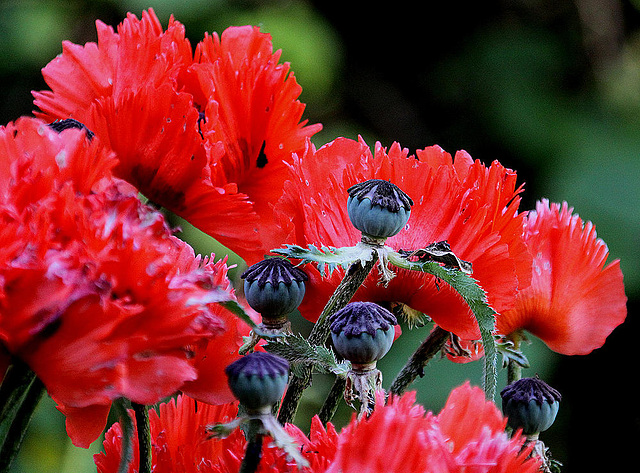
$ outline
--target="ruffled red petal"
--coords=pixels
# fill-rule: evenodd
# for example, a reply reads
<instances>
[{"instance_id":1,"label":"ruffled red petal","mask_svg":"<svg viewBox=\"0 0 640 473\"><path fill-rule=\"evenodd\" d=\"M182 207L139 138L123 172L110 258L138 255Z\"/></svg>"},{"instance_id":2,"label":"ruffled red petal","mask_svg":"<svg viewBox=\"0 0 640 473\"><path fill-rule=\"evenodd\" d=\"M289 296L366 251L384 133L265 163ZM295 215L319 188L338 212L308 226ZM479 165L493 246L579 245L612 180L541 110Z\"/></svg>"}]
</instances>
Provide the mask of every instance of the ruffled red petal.
<instances>
[{"instance_id":1,"label":"ruffled red petal","mask_svg":"<svg viewBox=\"0 0 640 473\"><path fill-rule=\"evenodd\" d=\"M211 178L214 185L230 182L237 183L239 192L248 196L259 219L260 254L246 255L248 264L256 262L272 249L284 243L274 219L272 207L282 194L283 184L287 176L285 162L290 162L292 153L300 153L305 145L305 140L321 129L320 124L308 126L301 119L305 106L298 99L301 89L288 65L279 63L280 51L273 52L270 34L261 33L257 27L230 27L219 35L207 36L197 45L194 66L189 70L200 89L193 95L206 97L205 119L202 128L205 140L223 145L223 153L211 160L209 165Z\"/></svg>"},{"instance_id":2,"label":"ruffled red petal","mask_svg":"<svg viewBox=\"0 0 640 473\"><path fill-rule=\"evenodd\" d=\"M490 304L498 311L514 306L517 290L529 283L531 260L522 240L523 215L517 212L519 201L515 173L495 162L488 168L461 152L453 159L439 147L428 148L419 153L420 160L408 155L408 151L395 144L387 151L378 144L372 154L365 142L340 138L318 149L309 145L302 159L294 159L290 179L285 186L285 193L275 208L281 225L287 235L287 242L302 245L351 246L360 240L360 234L350 223L346 210L347 189L355 183L372 178L390 180L406 192L415 201L405 230L387 240L387 244L396 249L419 249L438 241L448 240L453 251L462 259L473 263L473 276L485 290ZM400 269L387 287L377 284L378 270L374 269L372 274L354 296L354 300L368 300L378 302L402 302L428 315L440 326L465 338L479 338L478 328L468 308L458 293L445 284L438 284L433 276ZM344 274L339 270L329 277L322 278L316 270L308 267L309 283L300 310L307 319L315 320Z\"/></svg>"},{"instance_id":3,"label":"ruffled red petal","mask_svg":"<svg viewBox=\"0 0 640 473\"><path fill-rule=\"evenodd\" d=\"M195 62L183 26L172 18L164 31L151 8L140 20L130 13L116 30L97 22L98 42L80 46L65 42L62 54L43 69L43 75L51 91L34 92L34 104L42 110L35 114L49 120L72 117L82 122L116 153L120 161L115 173L136 186L146 197L172 211L215 238L251 263L259 260L272 248L280 246L284 241L274 220L272 206L281 194L286 171L283 161L304 147L304 140L320 130L320 125L308 126L301 119L305 106L298 100L301 90L287 64L278 64L280 52L273 53L270 36L252 27L228 28L221 36L206 36L196 49Z\"/></svg>"},{"instance_id":4,"label":"ruffled red petal","mask_svg":"<svg viewBox=\"0 0 640 473\"><path fill-rule=\"evenodd\" d=\"M79 421L70 420L70 434L75 436L92 411L108 409L113 399L124 396L138 403L151 404L175 392L186 382L198 377L187 347L224 335L224 320L232 317L216 303L236 299L226 276L226 264L196 258L191 247L173 235L162 215L141 204L132 188L110 174L114 161L96 140L88 140L83 131L73 129L55 134L38 119L29 119L0 130L0 186L4 199L0 204L0 215L4 224L0 232L0 298L0 337L4 346L27 363L44 383L51 396L66 410L85 409ZM104 170L84 175L88 159L93 159ZM98 428L97 421L86 435L93 435Z\"/></svg>"},{"instance_id":5,"label":"ruffled red petal","mask_svg":"<svg viewBox=\"0 0 640 473\"><path fill-rule=\"evenodd\" d=\"M516 307L501 314L497 321L498 331L505 335L524 328L541 339L554 351L567 355L586 354L602 346L610 333L625 320L627 312L623 278L618 259L607 264L608 250L605 243L597 237L595 228L591 222L583 222L565 202L561 205L544 200L537 203L535 211L530 212L526 222L525 239L533 258L532 284L518 295Z\"/></svg>"}]
</instances>

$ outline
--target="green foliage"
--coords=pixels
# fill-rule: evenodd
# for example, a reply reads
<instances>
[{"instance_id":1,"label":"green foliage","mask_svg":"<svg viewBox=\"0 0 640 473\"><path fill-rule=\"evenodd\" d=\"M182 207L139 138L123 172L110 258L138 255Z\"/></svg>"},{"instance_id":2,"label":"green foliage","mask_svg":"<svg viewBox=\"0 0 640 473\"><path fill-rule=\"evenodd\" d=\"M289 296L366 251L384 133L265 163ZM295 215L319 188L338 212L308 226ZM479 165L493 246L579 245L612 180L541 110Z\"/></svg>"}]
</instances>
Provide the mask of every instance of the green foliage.
<instances>
[{"instance_id":1,"label":"green foliage","mask_svg":"<svg viewBox=\"0 0 640 473\"><path fill-rule=\"evenodd\" d=\"M429 273L448 284L460 294L469 306L478 323L485 351L484 362L484 387L487 398L493 400L496 394L497 378L497 351L493 331L495 327L495 312L489 305L484 291L473 278L464 272L457 269L446 267L435 261L410 261L398 253L390 252L387 256L389 262L397 267Z\"/></svg>"},{"instance_id":2,"label":"green foliage","mask_svg":"<svg viewBox=\"0 0 640 473\"><path fill-rule=\"evenodd\" d=\"M297 369L301 364L308 365L312 365L315 370L320 373L334 373L335 375L344 377L350 368L350 363L347 361L338 362L333 350L324 346L318 346L310 344L305 338L300 335L292 335L275 340L269 340L264 348L271 353L278 355L286 359L290 362L294 375L296 375Z\"/></svg>"},{"instance_id":3,"label":"green foliage","mask_svg":"<svg viewBox=\"0 0 640 473\"><path fill-rule=\"evenodd\" d=\"M337 248L328 246L323 246L319 248L314 245L309 245L306 249L298 245L287 245L283 248L271 250L274 253L295 260L300 260L299 264L315 263L317 268L323 277L329 275L339 267L346 270L354 262L359 261L363 264L368 261L373 257L373 252L371 247L361 243L354 246Z\"/></svg>"}]
</instances>

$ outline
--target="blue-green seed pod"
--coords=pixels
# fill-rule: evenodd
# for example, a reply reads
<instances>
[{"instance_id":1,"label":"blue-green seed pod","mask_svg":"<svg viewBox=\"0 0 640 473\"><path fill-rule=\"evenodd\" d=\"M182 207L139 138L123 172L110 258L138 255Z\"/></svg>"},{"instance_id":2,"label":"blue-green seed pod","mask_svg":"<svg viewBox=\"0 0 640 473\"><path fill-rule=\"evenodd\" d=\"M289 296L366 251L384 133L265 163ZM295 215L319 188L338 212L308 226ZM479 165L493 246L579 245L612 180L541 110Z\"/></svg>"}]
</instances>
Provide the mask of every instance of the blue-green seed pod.
<instances>
[{"instance_id":1,"label":"blue-green seed pod","mask_svg":"<svg viewBox=\"0 0 640 473\"><path fill-rule=\"evenodd\" d=\"M561 396L559 392L537 377L523 378L508 385L501 392L503 413L508 419L508 425L515 430L521 428L524 435L535 435L548 429L554 422L558 412Z\"/></svg>"},{"instance_id":2,"label":"blue-green seed pod","mask_svg":"<svg viewBox=\"0 0 640 473\"><path fill-rule=\"evenodd\" d=\"M389 350L393 342L395 333L394 325L398 322L395 317L390 311L374 303L368 302L352 302L333 314L330 318L332 339L336 352L354 364L369 364L381 359Z\"/></svg>"},{"instance_id":3,"label":"blue-green seed pod","mask_svg":"<svg viewBox=\"0 0 640 473\"><path fill-rule=\"evenodd\" d=\"M304 271L294 266L287 260L279 258L267 258L253 265L243 272L241 276L244 280L244 292L246 300L251 307L262 315L263 319L272 320L281 318L294 311L302 301L305 293L305 282L308 278Z\"/></svg>"},{"instance_id":4,"label":"blue-green seed pod","mask_svg":"<svg viewBox=\"0 0 640 473\"><path fill-rule=\"evenodd\" d=\"M248 411L259 411L271 407L281 399L288 381L289 367L288 361L278 356L265 352L250 352L225 368L228 379L228 384L233 394Z\"/></svg>"},{"instance_id":5,"label":"blue-green seed pod","mask_svg":"<svg viewBox=\"0 0 640 473\"><path fill-rule=\"evenodd\" d=\"M384 180L376 179L371 179L352 186L348 190L347 209L349 217L353 225L365 235L377 239L388 238L398 233L406 224L409 218L413 203L412 199L394 184Z\"/></svg>"}]
</instances>

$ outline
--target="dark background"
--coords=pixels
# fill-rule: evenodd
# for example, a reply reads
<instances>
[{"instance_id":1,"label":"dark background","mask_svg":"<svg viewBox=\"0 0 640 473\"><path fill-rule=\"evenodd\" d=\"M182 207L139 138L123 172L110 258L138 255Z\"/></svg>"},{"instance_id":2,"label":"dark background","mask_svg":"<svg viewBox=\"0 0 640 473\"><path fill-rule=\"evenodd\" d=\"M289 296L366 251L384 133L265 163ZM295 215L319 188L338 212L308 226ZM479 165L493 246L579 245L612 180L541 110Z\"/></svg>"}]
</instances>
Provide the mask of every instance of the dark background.
<instances>
[{"instance_id":1,"label":"dark background","mask_svg":"<svg viewBox=\"0 0 640 473\"><path fill-rule=\"evenodd\" d=\"M611 334L604 347L587 356L569 357L555 354L534 338L525 349L533 367L524 376L538 374L563 394L558 420L542 437L566 472L606 471L634 464L634 447L640 435L640 419L637 408L635 332L638 328L640 217L640 69L639 2L607 0L525 0L470 2L385 2L382 8L372 2L294 1L80 1L0 1L0 121L1 125L32 112L31 90L46 89L39 70L61 51L62 39L80 43L95 41L95 19L116 26L129 10L138 16L151 5L165 27L171 13L185 26L194 46L208 30L221 32L230 25L255 24L272 34L275 48L282 49L304 91L301 100L307 104L306 119L324 124L324 130L313 139L318 146L339 136L354 138L361 134L372 147L376 140L389 147L395 140L412 152L436 143L452 153L461 148L487 164L495 159L517 171L521 182L526 182L521 209L531 209L542 196L557 202L567 201L584 220L591 220L610 249L611 259L620 258L629 302L628 320ZM46 398L39 408L18 461L12 471L47 472L95 471L90 455L102 448L99 440L88 451L72 447L64 434L63 418ZM478 363L462 366L440 360L427 367L426 376L415 384L421 402L436 412L440 410L449 391L466 379L480 384ZM381 362L386 382L391 381L406 358L427 332L415 330ZM311 413L321 402L330 380L320 377L304 404ZM187 228L184 234L200 252L220 252L216 244ZM344 424L351 413L341 408L335 422ZM301 331L309 328L299 321Z\"/></svg>"}]
</instances>

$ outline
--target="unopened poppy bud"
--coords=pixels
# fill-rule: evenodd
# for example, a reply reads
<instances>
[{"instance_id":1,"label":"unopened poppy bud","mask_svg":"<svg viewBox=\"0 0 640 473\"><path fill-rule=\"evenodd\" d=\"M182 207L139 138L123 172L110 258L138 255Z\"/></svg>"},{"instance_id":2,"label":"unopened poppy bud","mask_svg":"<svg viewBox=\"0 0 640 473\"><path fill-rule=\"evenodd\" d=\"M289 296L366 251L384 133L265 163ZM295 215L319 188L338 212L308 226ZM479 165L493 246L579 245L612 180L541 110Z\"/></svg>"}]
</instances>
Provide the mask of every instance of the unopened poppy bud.
<instances>
[{"instance_id":1,"label":"unopened poppy bud","mask_svg":"<svg viewBox=\"0 0 640 473\"><path fill-rule=\"evenodd\" d=\"M395 331L394 326L397 322L396 317L388 310L374 303L368 302L352 302L330 316L332 338L335 349L340 355L354 364L361 365L371 364L382 358L389 350L393 342Z\"/></svg>"},{"instance_id":2,"label":"unopened poppy bud","mask_svg":"<svg viewBox=\"0 0 640 473\"><path fill-rule=\"evenodd\" d=\"M267 258L249 267L241 276L244 280L244 291L247 302L251 307L262 315L264 323L283 318L297 308L302 301L305 293L305 282L308 278L304 271L294 266L287 260L279 258Z\"/></svg>"},{"instance_id":3,"label":"unopened poppy bud","mask_svg":"<svg viewBox=\"0 0 640 473\"><path fill-rule=\"evenodd\" d=\"M248 411L259 411L268 410L281 399L288 381L289 365L288 361L278 356L265 352L252 352L240 358L226 367L225 372L228 378L228 384L233 394Z\"/></svg>"},{"instance_id":4,"label":"unopened poppy bud","mask_svg":"<svg viewBox=\"0 0 640 473\"><path fill-rule=\"evenodd\" d=\"M348 190L347 211L352 224L365 235L377 239L388 238L398 233L408 221L413 203L412 199L398 187L390 182L378 179L371 179L351 186Z\"/></svg>"},{"instance_id":5,"label":"unopened poppy bud","mask_svg":"<svg viewBox=\"0 0 640 473\"><path fill-rule=\"evenodd\" d=\"M503 414L508 418L508 425L515 430L521 428L523 433L528 436L534 436L548 429L553 423L558 412L561 396L559 392L537 377L523 378L508 385L501 392Z\"/></svg>"}]
</instances>

